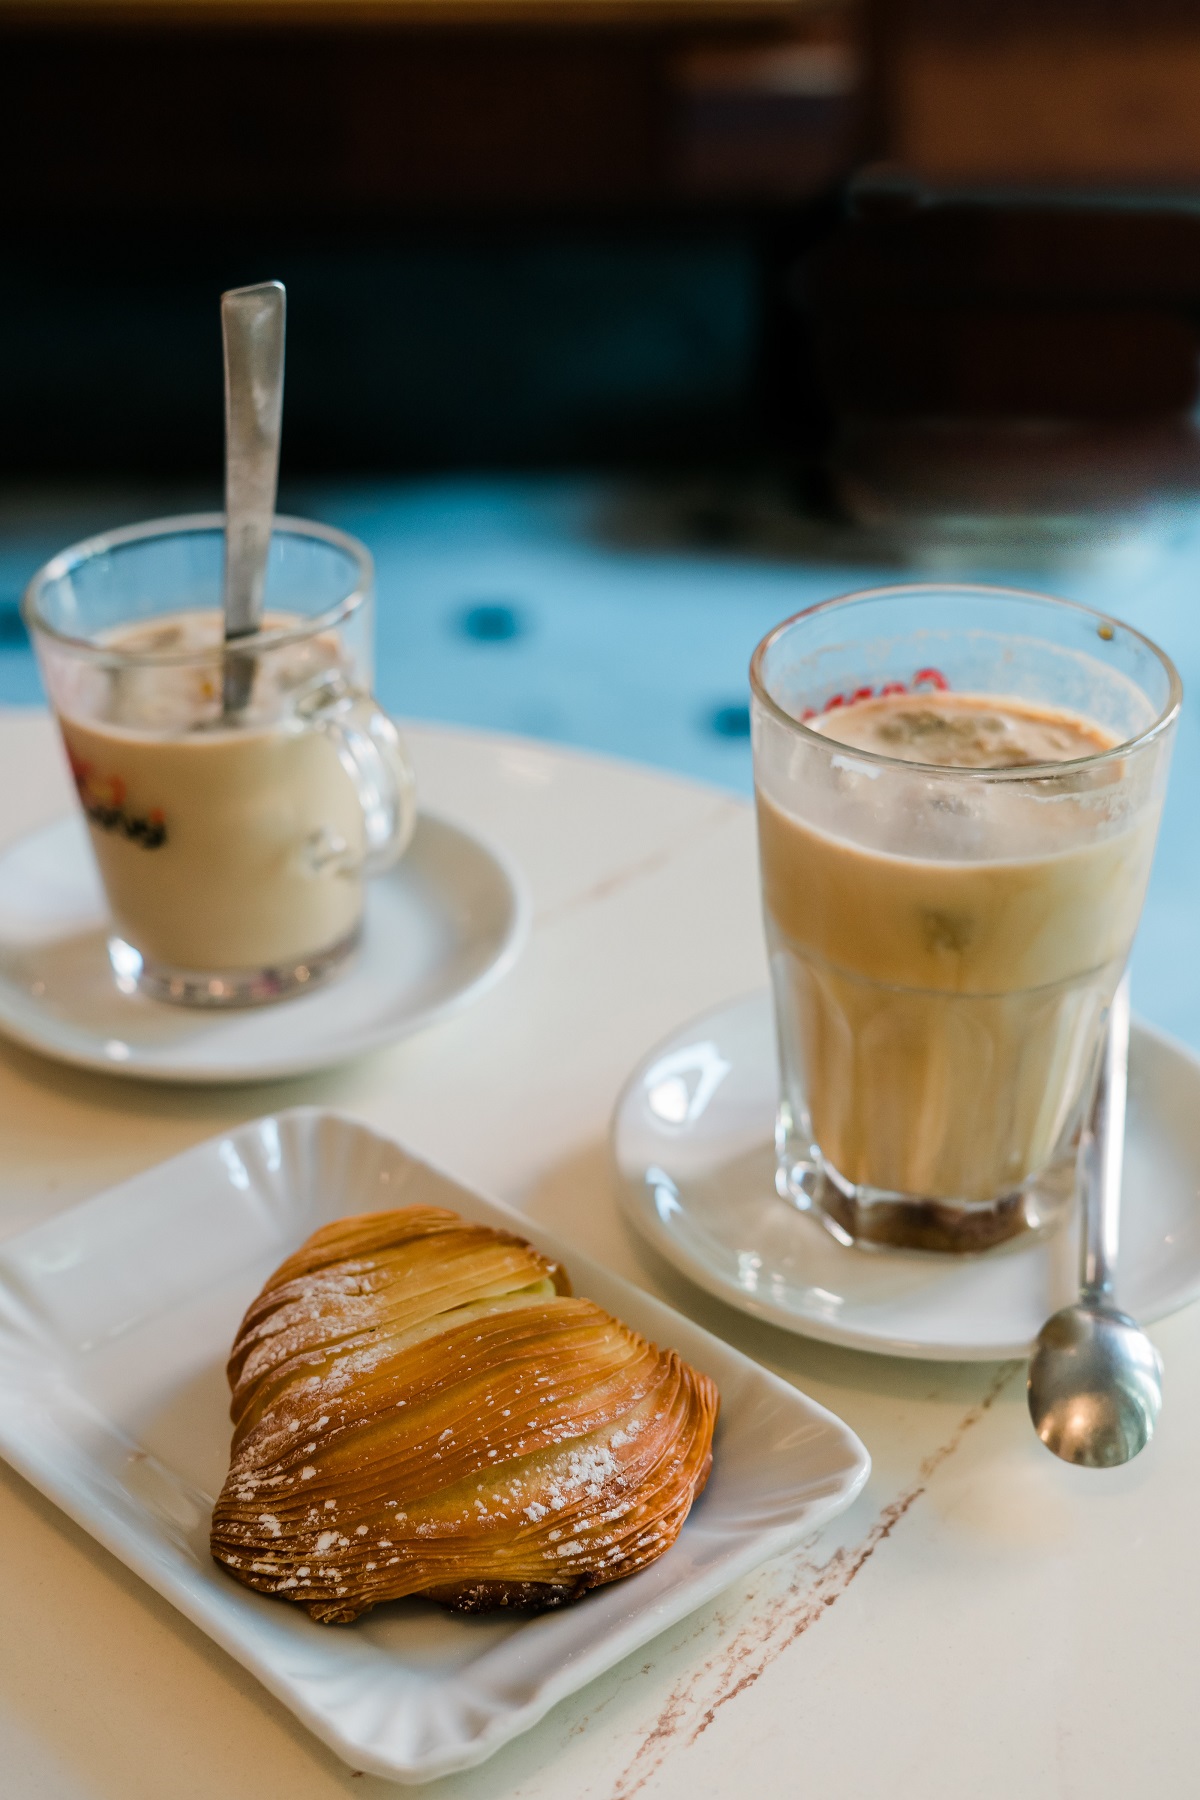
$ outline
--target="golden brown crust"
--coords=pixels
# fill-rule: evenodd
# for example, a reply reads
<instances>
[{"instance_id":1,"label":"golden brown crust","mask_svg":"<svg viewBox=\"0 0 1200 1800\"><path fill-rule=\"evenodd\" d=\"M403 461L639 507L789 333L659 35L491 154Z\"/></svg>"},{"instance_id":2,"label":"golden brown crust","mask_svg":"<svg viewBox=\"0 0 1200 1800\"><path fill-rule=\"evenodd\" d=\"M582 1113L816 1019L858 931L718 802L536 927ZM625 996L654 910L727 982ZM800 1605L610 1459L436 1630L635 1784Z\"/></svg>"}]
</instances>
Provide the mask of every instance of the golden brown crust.
<instances>
[{"instance_id":1,"label":"golden brown crust","mask_svg":"<svg viewBox=\"0 0 1200 1800\"><path fill-rule=\"evenodd\" d=\"M212 1554L247 1586L300 1603L323 1622L348 1622L379 1602L421 1592L463 1611L558 1605L648 1564L672 1543L708 1474L718 1401L715 1385L671 1352L662 1352L589 1301L572 1297L565 1274L517 1236L469 1224L443 1209L416 1207L340 1220L316 1233L272 1275L243 1320L228 1364L235 1429L230 1472L213 1514Z\"/></svg>"}]
</instances>

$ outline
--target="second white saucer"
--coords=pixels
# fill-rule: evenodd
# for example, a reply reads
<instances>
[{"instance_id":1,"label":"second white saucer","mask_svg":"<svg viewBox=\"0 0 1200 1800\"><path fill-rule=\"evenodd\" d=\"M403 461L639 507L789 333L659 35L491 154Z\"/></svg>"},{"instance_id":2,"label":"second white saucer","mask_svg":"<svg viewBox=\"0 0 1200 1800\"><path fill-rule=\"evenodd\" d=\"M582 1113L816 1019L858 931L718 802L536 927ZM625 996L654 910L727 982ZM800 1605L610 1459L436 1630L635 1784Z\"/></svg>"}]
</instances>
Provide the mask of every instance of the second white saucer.
<instances>
[{"instance_id":1,"label":"second white saucer","mask_svg":"<svg viewBox=\"0 0 1200 1800\"><path fill-rule=\"evenodd\" d=\"M652 1245L696 1283L739 1309L808 1336L865 1350L936 1360L984 1360L1026 1356L1043 1321L1076 1294L1078 1253L1074 1226L1047 1237L976 1257L956 1258L843 1248L816 1222L782 1201L775 1191L773 1131L779 1079L770 998L765 992L729 1004L680 1029L645 1058L622 1092L614 1119L614 1147L627 1214ZM1135 1025L1131 1043L1130 1091L1117 1301L1144 1323L1163 1317L1200 1295L1200 1063L1186 1049L1144 1026Z\"/></svg>"},{"instance_id":2,"label":"second white saucer","mask_svg":"<svg viewBox=\"0 0 1200 1800\"><path fill-rule=\"evenodd\" d=\"M221 1012L189 1009L118 991L106 950L111 927L82 819L71 816L18 842L0 854L0 1031L51 1058L116 1074L172 1083L228 1083L290 1076L337 1064L417 1030L491 986L515 960L527 931L528 910L519 879L498 853L463 828L422 813L412 844L397 867L368 884L363 943L349 966L320 989L264 1007Z\"/></svg>"}]
</instances>

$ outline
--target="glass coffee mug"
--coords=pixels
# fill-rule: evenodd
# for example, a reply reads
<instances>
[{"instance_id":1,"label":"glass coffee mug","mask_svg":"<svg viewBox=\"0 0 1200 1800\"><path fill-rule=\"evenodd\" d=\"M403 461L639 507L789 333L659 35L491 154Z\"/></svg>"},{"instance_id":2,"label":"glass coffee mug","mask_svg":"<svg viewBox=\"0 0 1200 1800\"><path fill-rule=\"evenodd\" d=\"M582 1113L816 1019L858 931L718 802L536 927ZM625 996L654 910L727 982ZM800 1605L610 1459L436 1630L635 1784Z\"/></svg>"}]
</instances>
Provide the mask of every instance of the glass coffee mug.
<instances>
[{"instance_id":1,"label":"glass coffee mug","mask_svg":"<svg viewBox=\"0 0 1200 1800\"><path fill-rule=\"evenodd\" d=\"M371 696L372 562L363 545L335 530L307 521L277 518L270 550L262 631L233 651L223 643L224 520L218 513L155 521L108 533L63 551L35 575L25 595L24 612L63 739L117 933L109 947L117 977L162 1000L207 1008L257 1004L307 989L330 976L351 954L361 932L365 879L391 866L405 851L417 822L413 774L396 729ZM225 701L227 664L236 655L243 678L235 711Z\"/></svg>"},{"instance_id":2,"label":"glass coffee mug","mask_svg":"<svg viewBox=\"0 0 1200 1800\"><path fill-rule=\"evenodd\" d=\"M757 648L751 665L753 746L763 897L781 1067L777 1184L783 1196L820 1219L844 1244L974 1252L1055 1222L1073 1195L1076 1148L1112 997L1125 967L1147 885L1182 688L1172 662L1140 633L1084 607L1032 594L983 587L908 586L852 595L814 607L777 627Z\"/></svg>"}]
</instances>

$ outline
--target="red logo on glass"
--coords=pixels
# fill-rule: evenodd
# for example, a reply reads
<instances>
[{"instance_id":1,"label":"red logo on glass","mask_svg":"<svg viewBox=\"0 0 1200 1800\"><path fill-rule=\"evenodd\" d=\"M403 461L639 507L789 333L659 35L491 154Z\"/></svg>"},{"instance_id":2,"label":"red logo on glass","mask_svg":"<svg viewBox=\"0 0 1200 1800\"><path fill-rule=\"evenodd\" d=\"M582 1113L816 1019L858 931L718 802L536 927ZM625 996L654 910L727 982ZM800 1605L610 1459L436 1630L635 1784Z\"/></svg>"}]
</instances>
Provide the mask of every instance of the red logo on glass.
<instances>
[{"instance_id":1,"label":"red logo on glass","mask_svg":"<svg viewBox=\"0 0 1200 1800\"><path fill-rule=\"evenodd\" d=\"M916 671L910 682L890 681L878 687L862 686L849 693L834 693L820 709L808 707L800 715L801 723L825 713L870 699L924 691L948 691L950 684L940 670L929 667Z\"/></svg>"}]
</instances>

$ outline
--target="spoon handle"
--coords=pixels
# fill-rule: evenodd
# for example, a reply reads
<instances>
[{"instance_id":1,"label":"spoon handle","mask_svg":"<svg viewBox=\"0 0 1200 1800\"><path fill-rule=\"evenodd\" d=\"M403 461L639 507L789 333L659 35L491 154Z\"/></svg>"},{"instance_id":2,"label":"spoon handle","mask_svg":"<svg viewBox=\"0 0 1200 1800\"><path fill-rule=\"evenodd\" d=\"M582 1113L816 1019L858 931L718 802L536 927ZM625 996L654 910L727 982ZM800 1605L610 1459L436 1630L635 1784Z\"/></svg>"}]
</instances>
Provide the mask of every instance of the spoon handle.
<instances>
[{"instance_id":1,"label":"spoon handle","mask_svg":"<svg viewBox=\"0 0 1200 1800\"><path fill-rule=\"evenodd\" d=\"M228 291L221 298L225 372L226 430L225 506L226 510L224 608L226 641L257 631L262 611L266 564L274 517L281 432L286 294L282 283L275 281Z\"/></svg>"},{"instance_id":2,"label":"spoon handle","mask_svg":"<svg viewBox=\"0 0 1200 1800\"><path fill-rule=\"evenodd\" d=\"M1085 1302L1108 1302L1112 1299L1114 1271L1117 1261L1125 1131L1130 1013L1128 972L1119 983L1111 1005L1093 1111L1084 1144L1083 1167L1084 1232L1081 1289Z\"/></svg>"}]
</instances>

